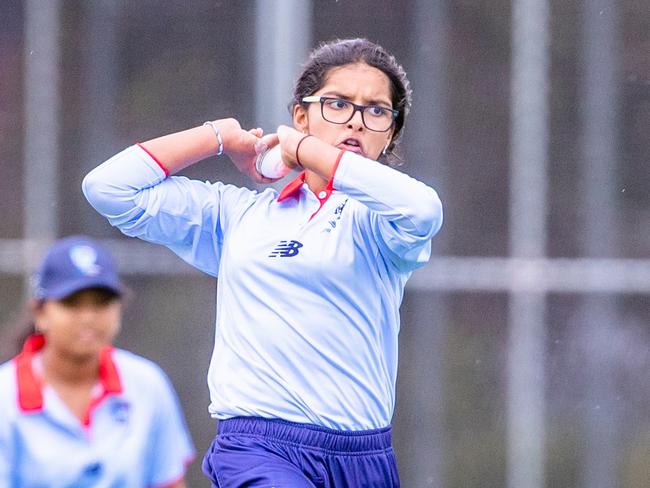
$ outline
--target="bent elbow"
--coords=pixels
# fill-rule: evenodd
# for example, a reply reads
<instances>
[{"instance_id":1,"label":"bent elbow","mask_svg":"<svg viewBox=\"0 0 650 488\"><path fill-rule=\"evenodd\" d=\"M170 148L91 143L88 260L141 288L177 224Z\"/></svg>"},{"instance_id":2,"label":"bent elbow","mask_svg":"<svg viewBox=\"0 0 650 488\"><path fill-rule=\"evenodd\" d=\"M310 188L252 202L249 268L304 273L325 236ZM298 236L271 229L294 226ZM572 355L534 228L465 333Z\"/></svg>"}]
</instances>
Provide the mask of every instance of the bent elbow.
<instances>
[{"instance_id":1,"label":"bent elbow","mask_svg":"<svg viewBox=\"0 0 650 488\"><path fill-rule=\"evenodd\" d=\"M102 215L109 218L114 217L130 210L135 204L135 199L138 192L136 189L122 182L114 181L105 169L106 165L100 165L85 176L82 182L82 191L86 199L93 208Z\"/></svg>"},{"instance_id":2,"label":"bent elbow","mask_svg":"<svg viewBox=\"0 0 650 488\"><path fill-rule=\"evenodd\" d=\"M106 197L107 193L106 188L106 184L101 177L99 168L96 168L86 175L83 180L81 185L82 191L86 199L90 204L94 208L102 214L102 209L106 203Z\"/></svg>"},{"instance_id":3,"label":"bent elbow","mask_svg":"<svg viewBox=\"0 0 650 488\"><path fill-rule=\"evenodd\" d=\"M425 239L430 239L439 231L442 226L443 218L443 211L442 202L435 191L431 190L425 198L420 199L416 211L414 221L416 229L416 233L421 237Z\"/></svg>"},{"instance_id":4,"label":"bent elbow","mask_svg":"<svg viewBox=\"0 0 650 488\"><path fill-rule=\"evenodd\" d=\"M81 186L83 194L90 203L93 197L96 192L96 187L102 182L95 176L95 170L92 170L83 178Z\"/></svg>"}]
</instances>

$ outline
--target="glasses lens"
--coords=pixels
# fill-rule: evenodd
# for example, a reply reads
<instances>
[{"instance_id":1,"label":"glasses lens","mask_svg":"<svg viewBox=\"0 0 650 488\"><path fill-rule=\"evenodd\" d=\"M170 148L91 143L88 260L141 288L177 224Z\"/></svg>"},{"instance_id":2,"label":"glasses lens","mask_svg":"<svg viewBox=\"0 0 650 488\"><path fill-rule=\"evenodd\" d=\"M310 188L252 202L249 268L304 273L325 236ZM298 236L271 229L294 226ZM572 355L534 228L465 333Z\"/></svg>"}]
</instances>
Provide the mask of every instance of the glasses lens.
<instances>
[{"instance_id":1,"label":"glasses lens","mask_svg":"<svg viewBox=\"0 0 650 488\"><path fill-rule=\"evenodd\" d=\"M354 106L350 103L344 100L338 99L325 99L322 103L322 114L324 119L330 122L339 124L346 123L351 118L354 111Z\"/></svg>"},{"instance_id":2,"label":"glasses lens","mask_svg":"<svg viewBox=\"0 0 650 488\"><path fill-rule=\"evenodd\" d=\"M345 100L339 99L322 99L322 115L325 120L334 123L343 124L349 121L353 116L356 107L351 103ZM380 106L367 106L363 108L362 119L365 127L373 131L378 131L382 132L387 130L392 126L393 120L393 111Z\"/></svg>"},{"instance_id":3,"label":"glasses lens","mask_svg":"<svg viewBox=\"0 0 650 488\"><path fill-rule=\"evenodd\" d=\"M389 129L393 122L393 112L383 107L377 106L366 106L363 115L363 120L366 127L371 130L376 131L385 131Z\"/></svg>"}]
</instances>

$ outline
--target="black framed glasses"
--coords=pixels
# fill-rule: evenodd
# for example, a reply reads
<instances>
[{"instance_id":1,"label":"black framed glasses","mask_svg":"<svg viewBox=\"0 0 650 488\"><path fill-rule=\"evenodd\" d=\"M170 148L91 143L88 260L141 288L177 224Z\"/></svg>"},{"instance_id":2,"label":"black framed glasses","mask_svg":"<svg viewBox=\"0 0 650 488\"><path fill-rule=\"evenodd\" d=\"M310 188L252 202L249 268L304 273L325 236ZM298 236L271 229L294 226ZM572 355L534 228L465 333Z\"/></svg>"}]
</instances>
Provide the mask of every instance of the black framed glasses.
<instances>
[{"instance_id":1,"label":"black framed glasses","mask_svg":"<svg viewBox=\"0 0 650 488\"><path fill-rule=\"evenodd\" d=\"M400 111L377 105L358 105L344 99L333 97L319 96L315 95L302 98L302 102L307 103L312 103L319 102L321 105L321 114L323 119L331 123L340 124L344 124L351 120L358 110L361 114L362 122L367 129L377 132L387 132L393 125Z\"/></svg>"}]
</instances>

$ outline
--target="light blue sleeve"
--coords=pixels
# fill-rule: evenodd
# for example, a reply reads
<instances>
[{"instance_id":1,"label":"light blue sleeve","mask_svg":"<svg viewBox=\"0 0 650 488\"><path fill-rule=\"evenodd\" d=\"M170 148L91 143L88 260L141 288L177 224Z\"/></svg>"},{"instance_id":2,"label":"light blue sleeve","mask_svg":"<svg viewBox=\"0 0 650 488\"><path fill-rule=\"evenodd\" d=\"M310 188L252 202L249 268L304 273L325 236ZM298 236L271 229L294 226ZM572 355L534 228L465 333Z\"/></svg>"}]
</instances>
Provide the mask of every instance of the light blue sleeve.
<instances>
[{"instance_id":1,"label":"light blue sleeve","mask_svg":"<svg viewBox=\"0 0 650 488\"><path fill-rule=\"evenodd\" d=\"M0 394L5 398L0 398L0 487L12 488L17 486L16 473L11 472L16 465L14 457L15 453L14 443L11 436L12 428L12 418L7 409L9 401L14 401L15 395L15 391L14 387L8 385L9 369L14 374L14 370L10 367L8 362L0 367Z\"/></svg>"},{"instance_id":2,"label":"light blue sleeve","mask_svg":"<svg viewBox=\"0 0 650 488\"><path fill-rule=\"evenodd\" d=\"M185 476L187 465L193 461L196 453L176 394L170 381L163 371L159 370L160 378L157 395L157 410L155 416L154 430L151 434L151 452L149 458L149 486L164 486Z\"/></svg>"},{"instance_id":3,"label":"light blue sleeve","mask_svg":"<svg viewBox=\"0 0 650 488\"><path fill-rule=\"evenodd\" d=\"M12 464L11 457L11 450L9 438L9 427L7 423L7 419L3 415L0 419L0 486L5 487L9 487L13 486L11 476L11 468Z\"/></svg>"},{"instance_id":4,"label":"light blue sleeve","mask_svg":"<svg viewBox=\"0 0 650 488\"><path fill-rule=\"evenodd\" d=\"M254 197L255 193L250 190L220 183L201 182L178 176L167 177L161 167L139 146L131 146L108 160L90 172L83 180L82 189L89 203L113 225L119 228L124 234L166 246L188 263L213 276L218 275L221 247L230 217Z\"/></svg>"},{"instance_id":5,"label":"light blue sleeve","mask_svg":"<svg viewBox=\"0 0 650 488\"><path fill-rule=\"evenodd\" d=\"M384 258L393 263L399 271L408 272L426 263L429 259L431 251L431 239L441 228L443 219L442 204L435 190L421 182L403 173L385 165L347 151L342 157L334 179L334 187L360 202L369 209L369 230L373 235Z\"/></svg>"}]
</instances>

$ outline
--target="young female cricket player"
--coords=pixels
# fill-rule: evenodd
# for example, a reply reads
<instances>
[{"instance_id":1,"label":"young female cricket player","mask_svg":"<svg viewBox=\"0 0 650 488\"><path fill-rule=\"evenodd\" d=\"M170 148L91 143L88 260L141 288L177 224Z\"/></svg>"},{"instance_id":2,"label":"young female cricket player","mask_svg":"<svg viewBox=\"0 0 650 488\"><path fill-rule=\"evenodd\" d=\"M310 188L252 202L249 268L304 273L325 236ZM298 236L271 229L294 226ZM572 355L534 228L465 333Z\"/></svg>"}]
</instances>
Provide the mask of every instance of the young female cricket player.
<instances>
[{"instance_id":1,"label":"young female cricket player","mask_svg":"<svg viewBox=\"0 0 650 488\"><path fill-rule=\"evenodd\" d=\"M391 440L391 421L395 401L400 301L410 272L428 261L431 240L442 224L442 207L435 190L377 161L394 149L410 104L410 90L404 71L383 48L364 39L329 42L314 50L297 82L291 107L294 127L280 126L275 134L262 137L261 129L243 130L235 119L223 119L145 142L120 152L87 175L82 187L90 203L126 234L168 246L184 260L219 279L215 346L208 374L212 416L220 421L216 437L203 462L203 469L216 487L396 487L399 481ZM220 182L210 184L171 175L204 158L225 153L239 169L256 181L269 181L255 170L255 159L262 150L279 142L284 163L302 172L279 193L270 188L260 193Z\"/></svg>"},{"instance_id":2,"label":"young female cricket player","mask_svg":"<svg viewBox=\"0 0 650 488\"><path fill-rule=\"evenodd\" d=\"M19 355L12 361L0 366L0 486L7 488L48 487L52 488L117 487L184 487L185 466L194 456L193 446L171 384L159 367L147 360L126 351L112 348L111 343L120 328L123 289L109 253L95 242L83 236L73 236L56 242L49 250L35 276L31 307L36 334L29 337Z\"/></svg>"}]
</instances>

